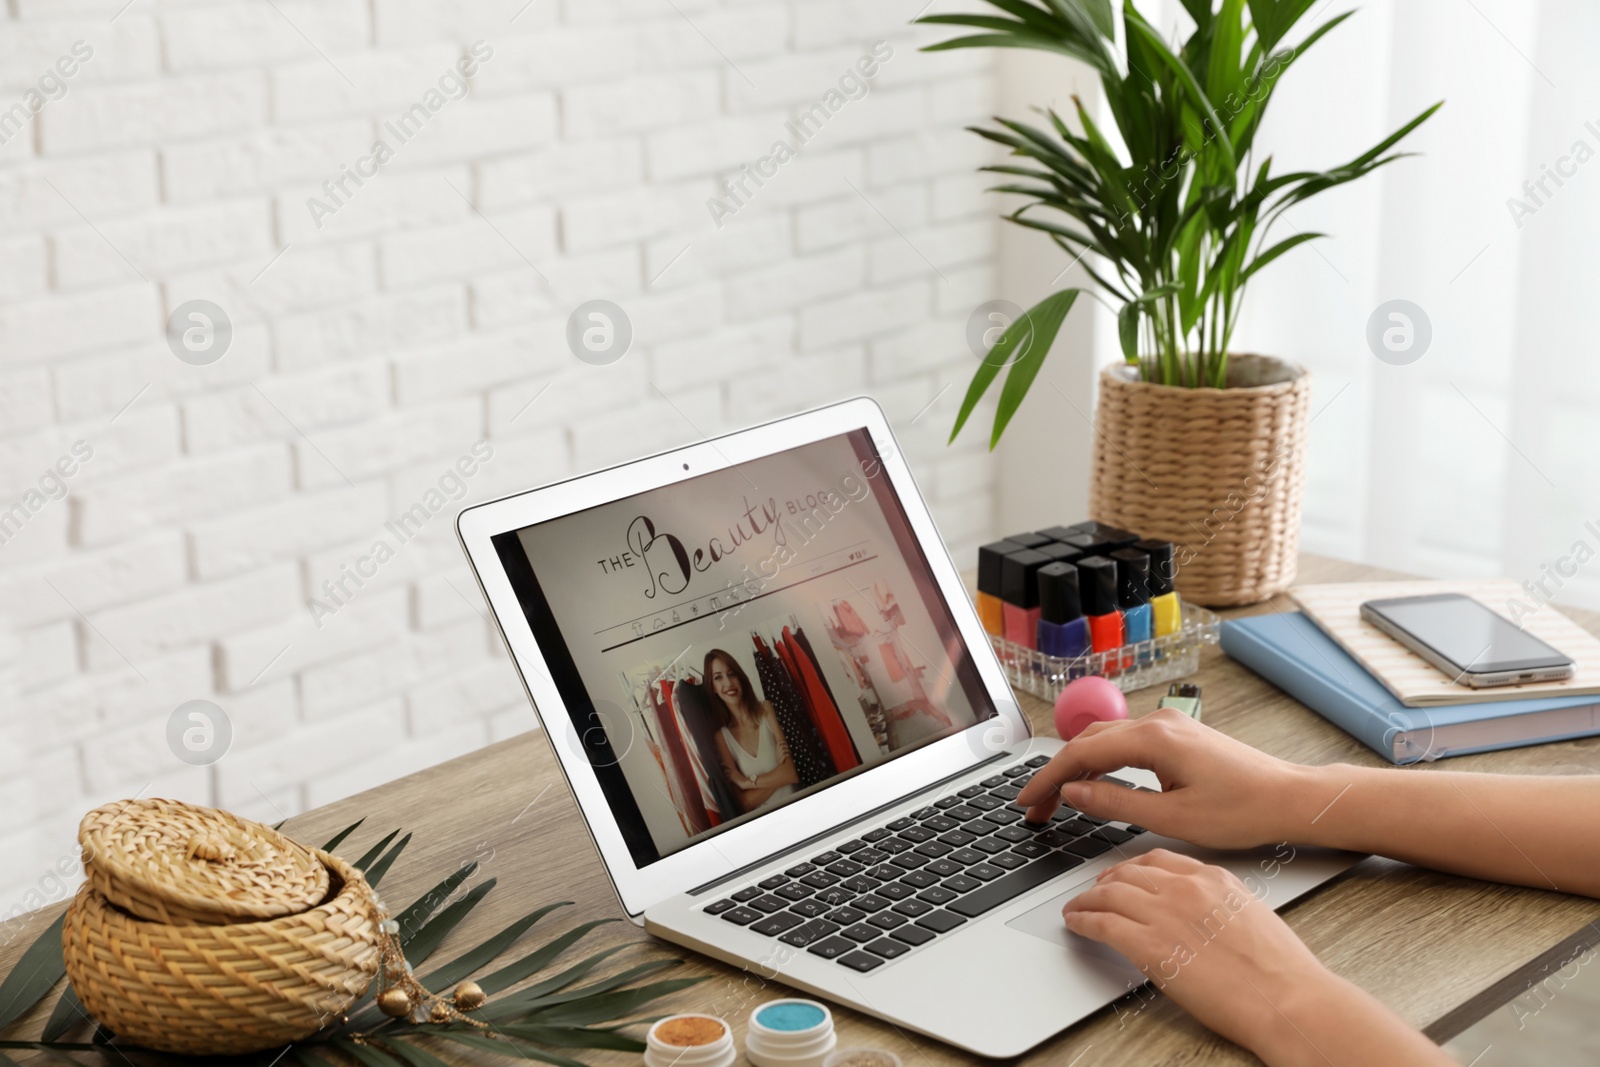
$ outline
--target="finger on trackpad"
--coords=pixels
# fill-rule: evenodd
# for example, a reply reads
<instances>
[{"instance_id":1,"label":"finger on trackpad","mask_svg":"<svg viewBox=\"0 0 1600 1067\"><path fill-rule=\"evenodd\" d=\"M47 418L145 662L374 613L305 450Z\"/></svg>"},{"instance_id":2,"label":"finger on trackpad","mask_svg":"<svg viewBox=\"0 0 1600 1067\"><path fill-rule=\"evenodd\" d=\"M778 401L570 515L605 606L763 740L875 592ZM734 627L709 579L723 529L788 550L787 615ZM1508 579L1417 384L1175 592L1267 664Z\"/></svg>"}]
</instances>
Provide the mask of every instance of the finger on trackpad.
<instances>
[{"instance_id":1,"label":"finger on trackpad","mask_svg":"<svg viewBox=\"0 0 1600 1067\"><path fill-rule=\"evenodd\" d=\"M1096 876L1090 875L1062 892L1008 922L1010 927L1064 947L1076 953L1083 953L1114 964L1138 974L1137 970L1128 959L1104 944L1074 933L1065 926L1061 912L1067 902L1094 884Z\"/></svg>"}]
</instances>

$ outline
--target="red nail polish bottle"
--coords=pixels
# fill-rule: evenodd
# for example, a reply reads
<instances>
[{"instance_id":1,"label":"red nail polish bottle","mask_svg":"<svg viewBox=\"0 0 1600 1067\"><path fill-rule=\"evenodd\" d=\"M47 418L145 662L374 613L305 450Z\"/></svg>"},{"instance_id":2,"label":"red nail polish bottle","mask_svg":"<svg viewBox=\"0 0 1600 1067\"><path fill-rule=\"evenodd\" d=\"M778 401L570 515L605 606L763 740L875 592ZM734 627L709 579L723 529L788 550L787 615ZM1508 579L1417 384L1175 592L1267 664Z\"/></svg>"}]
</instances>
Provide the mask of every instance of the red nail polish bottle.
<instances>
[{"instance_id":1,"label":"red nail polish bottle","mask_svg":"<svg viewBox=\"0 0 1600 1067\"><path fill-rule=\"evenodd\" d=\"M1117 573L1115 561L1102 556L1091 556L1078 561L1082 609L1088 620L1093 651L1098 653L1119 648L1124 644L1124 626L1117 600Z\"/></svg>"}]
</instances>

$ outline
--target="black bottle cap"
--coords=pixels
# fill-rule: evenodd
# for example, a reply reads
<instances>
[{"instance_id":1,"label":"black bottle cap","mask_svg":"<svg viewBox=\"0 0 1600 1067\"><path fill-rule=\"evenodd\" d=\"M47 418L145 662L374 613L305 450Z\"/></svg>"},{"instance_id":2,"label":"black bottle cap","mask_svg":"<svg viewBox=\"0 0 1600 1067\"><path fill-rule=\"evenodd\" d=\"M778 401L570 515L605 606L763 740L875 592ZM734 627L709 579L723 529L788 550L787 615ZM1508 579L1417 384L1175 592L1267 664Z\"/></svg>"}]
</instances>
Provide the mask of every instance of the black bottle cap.
<instances>
[{"instance_id":1,"label":"black bottle cap","mask_svg":"<svg viewBox=\"0 0 1600 1067\"><path fill-rule=\"evenodd\" d=\"M1072 545L1060 542L1053 541L1045 545L1041 546L1035 550L1050 557L1053 562L1073 563L1084 555L1083 550Z\"/></svg>"},{"instance_id":2,"label":"black bottle cap","mask_svg":"<svg viewBox=\"0 0 1600 1067\"><path fill-rule=\"evenodd\" d=\"M1048 556L1030 549L1023 549L1002 557L1002 570L1001 597L1006 602L1027 610L1039 605L1038 588L1036 575L1040 568L1052 562Z\"/></svg>"},{"instance_id":3,"label":"black bottle cap","mask_svg":"<svg viewBox=\"0 0 1600 1067\"><path fill-rule=\"evenodd\" d=\"M1117 613L1117 565L1113 560L1102 556L1092 556L1079 560L1075 565L1079 572L1080 597L1082 610L1085 615L1099 616Z\"/></svg>"},{"instance_id":4,"label":"black bottle cap","mask_svg":"<svg viewBox=\"0 0 1600 1067\"><path fill-rule=\"evenodd\" d=\"M1012 542L1026 548L1035 548L1049 542L1052 538L1036 533L1025 532L1005 536L1004 540Z\"/></svg>"},{"instance_id":5,"label":"black bottle cap","mask_svg":"<svg viewBox=\"0 0 1600 1067\"><path fill-rule=\"evenodd\" d=\"M1024 547L1007 540L1001 540L981 546L978 551L978 565L977 586L979 591L996 596L1001 595L1001 560L1004 556L1017 551L1021 551Z\"/></svg>"},{"instance_id":6,"label":"black bottle cap","mask_svg":"<svg viewBox=\"0 0 1600 1067\"><path fill-rule=\"evenodd\" d=\"M1150 557L1139 549L1129 548L1116 551L1111 556L1115 560L1118 580L1117 591L1119 607L1129 609L1148 603L1150 599L1149 580Z\"/></svg>"},{"instance_id":7,"label":"black bottle cap","mask_svg":"<svg viewBox=\"0 0 1600 1067\"><path fill-rule=\"evenodd\" d=\"M1174 558L1174 547L1171 542L1153 539L1137 541L1134 547L1144 552L1150 557L1149 586L1151 597L1155 598L1173 592L1175 587L1176 566Z\"/></svg>"},{"instance_id":8,"label":"black bottle cap","mask_svg":"<svg viewBox=\"0 0 1600 1067\"><path fill-rule=\"evenodd\" d=\"M1072 527L1057 525L1049 528L1037 531L1039 535L1055 541L1067 541L1078 533Z\"/></svg>"},{"instance_id":9,"label":"black bottle cap","mask_svg":"<svg viewBox=\"0 0 1600 1067\"><path fill-rule=\"evenodd\" d=\"M1129 547L1139 540L1139 534L1090 520L1076 525L1072 529L1086 536L1102 551L1108 553L1117 549Z\"/></svg>"},{"instance_id":10,"label":"black bottle cap","mask_svg":"<svg viewBox=\"0 0 1600 1067\"><path fill-rule=\"evenodd\" d=\"M1037 575L1042 620L1055 624L1064 624L1080 617L1082 613L1079 590L1078 569L1069 562L1055 562L1040 568Z\"/></svg>"}]
</instances>

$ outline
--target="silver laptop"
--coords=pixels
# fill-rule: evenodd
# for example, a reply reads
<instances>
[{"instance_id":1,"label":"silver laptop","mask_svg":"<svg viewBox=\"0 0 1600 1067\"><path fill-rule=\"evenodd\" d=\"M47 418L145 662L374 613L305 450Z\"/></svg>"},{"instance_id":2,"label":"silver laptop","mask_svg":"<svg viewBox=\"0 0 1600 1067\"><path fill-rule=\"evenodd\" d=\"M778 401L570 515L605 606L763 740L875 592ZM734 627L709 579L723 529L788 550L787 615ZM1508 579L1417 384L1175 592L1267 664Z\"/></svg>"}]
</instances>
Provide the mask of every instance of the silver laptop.
<instances>
[{"instance_id":1,"label":"silver laptop","mask_svg":"<svg viewBox=\"0 0 1600 1067\"><path fill-rule=\"evenodd\" d=\"M1229 866L1276 908L1350 867L1355 857L1288 846L1220 857L1125 824L1103 823L1064 809L1048 827L1029 826L1013 801L1030 774L1063 745L1057 738L1033 737L879 407L860 398L467 509L458 520L460 538L627 914L657 936L983 1056L1013 1057L1142 986L1150 978L1112 951L1065 931L1059 911L1107 865L1162 845ZM1131 769L1116 776L1130 787L1155 788L1153 777Z\"/></svg>"}]
</instances>

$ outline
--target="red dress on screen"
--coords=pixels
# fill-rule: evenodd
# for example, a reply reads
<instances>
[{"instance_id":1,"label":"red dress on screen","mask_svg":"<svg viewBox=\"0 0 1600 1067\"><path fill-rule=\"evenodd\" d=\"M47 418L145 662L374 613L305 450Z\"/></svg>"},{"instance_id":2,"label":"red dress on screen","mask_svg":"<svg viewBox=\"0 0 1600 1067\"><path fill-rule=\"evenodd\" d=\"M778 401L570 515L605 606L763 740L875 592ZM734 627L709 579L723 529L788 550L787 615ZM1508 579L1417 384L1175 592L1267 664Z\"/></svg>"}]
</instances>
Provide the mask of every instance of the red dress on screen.
<instances>
[{"instance_id":1,"label":"red dress on screen","mask_svg":"<svg viewBox=\"0 0 1600 1067\"><path fill-rule=\"evenodd\" d=\"M854 768L861 762L853 741L815 663L786 625L782 632L781 647L810 709L819 730L839 773Z\"/></svg>"}]
</instances>

